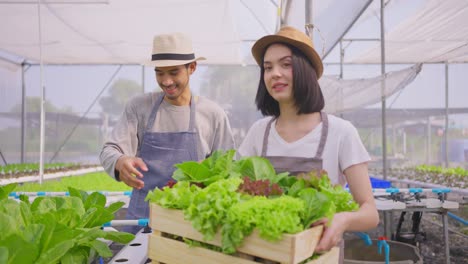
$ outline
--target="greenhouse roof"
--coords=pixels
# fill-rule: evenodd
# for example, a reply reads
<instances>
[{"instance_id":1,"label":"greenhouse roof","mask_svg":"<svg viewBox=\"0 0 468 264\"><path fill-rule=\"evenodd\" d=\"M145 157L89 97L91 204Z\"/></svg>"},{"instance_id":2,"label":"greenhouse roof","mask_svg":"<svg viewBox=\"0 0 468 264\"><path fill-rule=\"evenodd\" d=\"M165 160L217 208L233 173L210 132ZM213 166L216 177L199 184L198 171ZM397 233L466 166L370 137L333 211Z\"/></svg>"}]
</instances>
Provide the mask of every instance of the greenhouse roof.
<instances>
[{"instance_id":1,"label":"greenhouse roof","mask_svg":"<svg viewBox=\"0 0 468 264\"><path fill-rule=\"evenodd\" d=\"M313 37L317 48L324 58L343 36L353 36L347 33L349 29L369 27L366 23L374 28L375 41L366 45L355 40L350 47L359 50L345 57L346 63L381 63L379 32L380 1L362 0L323 0L319 1L307 0L284 1L270 0L247 1L237 0L164 0L159 1L143 0L42 0L40 9L37 1L23 0L12 1L0 0L0 54L0 66L11 66L22 62L39 63L41 59L46 64L139 64L149 58L152 38L155 34L178 31L192 35L196 53L208 58L206 64L254 64L249 52L252 42L264 35L275 32L279 23L278 10L282 12L281 23L304 29L305 21L312 21L315 29ZM468 9L468 2L464 0L424 0L416 1L386 0L385 17L386 63L449 62L468 62L468 57ZM306 1L310 1L313 17L306 19ZM39 36L42 43L42 55L39 46ZM362 36L362 31L354 36Z\"/></svg>"}]
</instances>

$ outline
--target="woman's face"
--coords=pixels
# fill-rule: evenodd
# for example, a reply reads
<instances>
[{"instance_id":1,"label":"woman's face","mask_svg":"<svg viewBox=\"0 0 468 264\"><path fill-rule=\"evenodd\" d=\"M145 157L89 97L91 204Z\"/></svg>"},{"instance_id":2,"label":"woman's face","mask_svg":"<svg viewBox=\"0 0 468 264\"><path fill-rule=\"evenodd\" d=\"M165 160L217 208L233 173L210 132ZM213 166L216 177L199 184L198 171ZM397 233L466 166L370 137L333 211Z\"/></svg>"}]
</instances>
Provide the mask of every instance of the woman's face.
<instances>
[{"instance_id":1,"label":"woman's face","mask_svg":"<svg viewBox=\"0 0 468 264\"><path fill-rule=\"evenodd\" d=\"M294 101L293 94L293 80L292 57L292 50L283 44L272 44L267 49L264 56L264 74L263 78L269 94L277 101L280 103L290 103Z\"/></svg>"}]
</instances>

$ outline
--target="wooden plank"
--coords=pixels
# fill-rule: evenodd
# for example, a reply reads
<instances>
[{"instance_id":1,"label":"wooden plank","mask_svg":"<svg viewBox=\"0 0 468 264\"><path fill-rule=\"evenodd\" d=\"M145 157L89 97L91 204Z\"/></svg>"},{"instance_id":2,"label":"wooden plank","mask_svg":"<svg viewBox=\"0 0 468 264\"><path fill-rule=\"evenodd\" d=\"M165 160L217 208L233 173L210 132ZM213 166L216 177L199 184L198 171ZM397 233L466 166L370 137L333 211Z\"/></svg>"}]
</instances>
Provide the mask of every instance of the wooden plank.
<instances>
[{"instance_id":1,"label":"wooden plank","mask_svg":"<svg viewBox=\"0 0 468 264\"><path fill-rule=\"evenodd\" d=\"M313 255L314 250L320 238L324 226L319 226L304 231L294 235L284 235L282 240L274 242L268 241L260 237L257 231L254 231L250 236L245 238L242 245L237 249L238 251L282 263L297 263Z\"/></svg>"},{"instance_id":2,"label":"wooden plank","mask_svg":"<svg viewBox=\"0 0 468 264\"><path fill-rule=\"evenodd\" d=\"M302 261L308 258L314 254L315 248L319 241L321 237L323 230L323 226L321 225L306 230L297 234L295 234L292 246L292 250L291 250L293 254L291 256L290 263L297 263Z\"/></svg>"},{"instance_id":3,"label":"wooden plank","mask_svg":"<svg viewBox=\"0 0 468 264\"><path fill-rule=\"evenodd\" d=\"M318 258L314 260L307 262L307 264L337 264L339 263L340 249L339 247L335 247L328 251L328 252L323 254Z\"/></svg>"},{"instance_id":4,"label":"wooden plank","mask_svg":"<svg viewBox=\"0 0 468 264\"><path fill-rule=\"evenodd\" d=\"M179 210L166 209L159 206L153 203L150 203L150 219L149 226L154 230L171 234L199 241L203 241L203 235L193 228L191 222L184 220L183 211ZM207 243L218 246L221 246L221 237L219 232L212 241L207 241Z\"/></svg>"},{"instance_id":5,"label":"wooden plank","mask_svg":"<svg viewBox=\"0 0 468 264\"><path fill-rule=\"evenodd\" d=\"M323 230L323 226L318 226L293 235L284 234L281 241L271 242L261 238L256 230L249 236L245 238L242 245L236 251L248 254L272 260L283 263L297 263L313 255L314 250L319 240ZM151 202L150 224L151 229L163 232L168 233L218 246L222 245L220 232L217 233L213 240L209 241L203 241L203 235L194 229L189 221L184 220L184 216L182 211L163 208Z\"/></svg>"},{"instance_id":6,"label":"wooden plank","mask_svg":"<svg viewBox=\"0 0 468 264\"><path fill-rule=\"evenodd\" d=\"M197 264L201 263L206 264L230 263L235 264L259 264L257 262L213 251L208 249L197 247L189 247L186 243L155 235L150 235L149 242L152 245L148 253L148 257L154 261L155 260L164 263L171 264L176 263Z\"/></svg>"}]
</instances>

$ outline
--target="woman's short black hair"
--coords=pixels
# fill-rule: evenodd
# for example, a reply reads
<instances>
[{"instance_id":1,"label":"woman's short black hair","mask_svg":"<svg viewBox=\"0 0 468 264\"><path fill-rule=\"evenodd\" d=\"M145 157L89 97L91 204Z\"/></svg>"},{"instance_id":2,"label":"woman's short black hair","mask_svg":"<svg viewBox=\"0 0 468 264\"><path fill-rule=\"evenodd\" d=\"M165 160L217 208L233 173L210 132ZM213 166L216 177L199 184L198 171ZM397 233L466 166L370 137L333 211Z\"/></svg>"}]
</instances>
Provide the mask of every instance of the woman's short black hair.
<instances>
[{"instance_id":1,"label":"woman's short black hair","mask_svg":"<svg viewBox=\"0 0 468 264\"><path fill-rule=\"evenodd\" d=\"M290 48L292 52L293 88L293 95L297 109L297 114L305 114L319 112L324 108L325 101L317 78L316 72L311 63L303 53L293 46L285 43L280 43ZM279 104L268 92L264 81L264 77L265 70L262 61L259 83L255 101L258 109L265 116L274 116L278 117L280 113ZM267 47L265 51L269 48Z\"/></svg>"}]
</instances>

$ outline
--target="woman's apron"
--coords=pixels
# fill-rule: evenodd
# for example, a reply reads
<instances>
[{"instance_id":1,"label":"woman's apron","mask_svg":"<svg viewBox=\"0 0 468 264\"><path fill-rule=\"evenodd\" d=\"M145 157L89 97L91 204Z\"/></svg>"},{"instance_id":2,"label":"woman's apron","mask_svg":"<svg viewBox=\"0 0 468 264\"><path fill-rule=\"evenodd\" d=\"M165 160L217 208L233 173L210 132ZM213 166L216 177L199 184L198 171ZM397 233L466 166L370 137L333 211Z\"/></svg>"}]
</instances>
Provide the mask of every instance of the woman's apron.
<instances>
[{"instance_id":1,"label":"woman's apron","mask_svg":"<svg viewBox=\"0 0 468 264\"><path fill-rule=\"evenodd\" d=\"M142 137L142 142L138 156L144 161L148 168L146 172L142 171L143 176L144 187L139 190L135 188L133 189L126 217L128 219L140 219L149 217L149 203L144 201L149 191L155 189L156 187L161 188L170 180L172 175L175 170L174 164L192 160L193 161L200 160L197 156L197 140L198 134L195 128L195 102L192 95L190 106L190 118L188 131L180 132L151 132L156 119L156 114L164 98L164 94L161 95L152 109L147 125ZM127 232L136 233L142 227L134 226L129 226L123 229Z\"/></svg>"},{"instance_id":2,"label":"woman's apron","mask_svg":"<svg viewBox=\"0 0 468 264\"><path fill-rule=\"evenodd\" d=\"M328 118L326 113L322 112L320 114L322 122L322 128L320 140L316 155L312 158L297 157L285 156L267 156L268 139L272 123L274 122L276 118L272 118L272 120L268 123L265 131L263 143L261 156L267 159L271 162L277 173L288 172L293 175L297 175L300 173L307 173L316 170L318 174L323 168L323 161L322 156L326 142L328 134ZM341 242L340 248L340 263L342 263L344 258L344 252L343 247L344 243Z\"/></svg>"}]
</instances>

